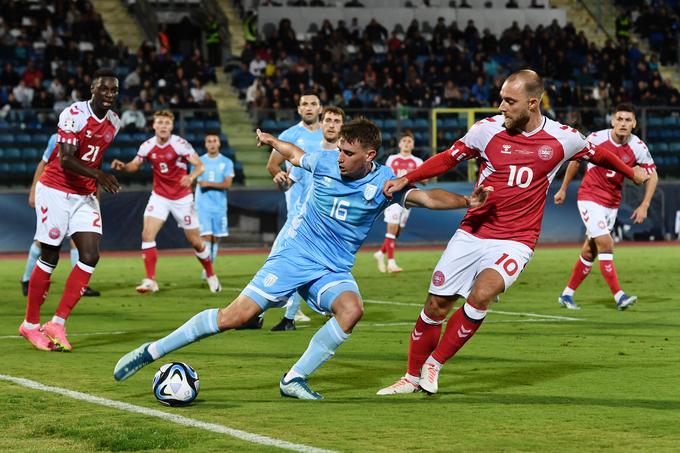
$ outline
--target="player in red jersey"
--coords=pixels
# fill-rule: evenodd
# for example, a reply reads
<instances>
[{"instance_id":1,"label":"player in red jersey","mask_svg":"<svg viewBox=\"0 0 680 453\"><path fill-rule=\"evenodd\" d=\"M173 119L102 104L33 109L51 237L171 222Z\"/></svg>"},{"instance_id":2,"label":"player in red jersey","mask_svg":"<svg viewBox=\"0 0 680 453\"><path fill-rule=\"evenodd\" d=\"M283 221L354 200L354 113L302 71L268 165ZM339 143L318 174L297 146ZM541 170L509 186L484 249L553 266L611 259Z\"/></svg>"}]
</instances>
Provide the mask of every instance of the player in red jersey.
<instances>
[{"instance_id":1,"label":"player in red jersey","mask_svg":"<svg viewBox=\"0 0 680 453\"><path fill-rule=\"evenodd\" d=\"M392 385L378 391L379 395L415 392L422 389L430 393L437 393L439 370L475 333L485 318L490 302L512 285L530 259L539 234L549 185L562 163L574 159L583 159L622 173L639 184L650 178L644 170L631 168L606 149L589 144L575 129L548 119L541 114L540 103L545 88L541 77L532 70L521 70L509 76L501 87L500 115L477 122L464 137L454 143L450 149L427 160L421 167L399 179L388 181L383 190L388 195L418 181L441 175L464 160L478 157L481 161L478 183L493 187L493 193L485 205L468 211L435 268L425 305L410 336L407 374ZM445 332L439 339L443 322L460 296L467 300L449 319Z\"/></svg>"},{"instance_id":2,"label":"player in red jersey","mask_svg":"<svg viewBox=\"0 0 680 453\"><path fill-rule=\"evenodd\" d=\"M118 96L119 83L114 71L102 69L95 72L91 88L92 97L89 101L77 102L62 111L59 118L57 136L58 157L49 161L35 188L35 203L37 222L35 239L40 242L41 251L39 259L30 277L26 317L19 329L20 334L40 350L62 350L69 351L73 348L66 337L65 322L87 286L99 258L99 245L102 233L102 222L98 200L95 195L98 185L107 192L116 193L120 190L117 178L100 170L104 153L120 129L120 119L111 109ZM79 252L79 260L67 279L62 297L54 317L40 328L40 307L45 301L51 281L51 275L59 260L59 251L64 238L70 235Z\"/></svg>"},{"instance_id":3,"label":"player in red jersey","mask_svg":"<svg viewBox=\"0 0 680 453\"><path fill-rule=\"evenodd\" d=\"M406 225L410 211L410 209L406 209L395 203L389 206L384 212L384 220L387 225L387 229L381 249L374 254L380 272L397 273L403 271L397 264L394 258L394 254L396 239L401 231ZM397 177L401 177L415 169L422 164L422 160L412 154L414 146L414 135L409 129L401 134L399 142L399 153L389 156L385 164L393 170ZM388 259L387 266L385 266L385 254Z\"/></svg>"},{"instance_id":4,"label":"player in red jersey","mask_svg":"<svg viewBox=\"0 0 680 453\"><path fill-rule=\"evenodd\" d=\"M157 250L155 239L170 213L184 230L185 236L195 250L196 256L206 272L206 278L211 292L220 292L221 288L218 277L215 275L210 257L210 250L200 236L199 224L193 197L192 184L204 171L204 165L190 143L181 137L173 134L174 114L168 110L160 110L154 113L153 128L156 134L141 145L135 158L127 163L117 160L112 161L112 168L127 172L137 172L146 160L150 161L153 173L153 189L144 213L144 223L142 235L142 252L147 276L136 289L140 293L157 292L159 288L156 279ZM188 171L188 164L193 165L193 171Z\"/></svg>"},{"instance_id":5,"label":"player in red jersey","mask_svg":"<svg viewBox=\"0 0 680 453\"><path fill-rule=\"evenodd\" d=\"M586 227L586 239L569 281L558 300L561 305L570 309L581 309L574 301L573 296L576 290L589 274L595 258L599 259L600 270L612 293L618 310L624 310L637 301L637 296L627 294L621 289L613 259L614 242L611 236L621 198L622 187L624 179L621 174L589 164L578 193L577 201L581 218ZM633 130L636 126L636 117L633 105L624 103L616 107L611 120L612 129L606 129L591 134L588 138L589 142L606 149L617 156L630 167L638 165L647 171L651 177L645 184L645 193L642 201L630 217L637 225L646 219L648 209L658 182L654 163L645 143L634 134ZM578 174L579 162L569 162L561 187L555 195L554 200L556 204L562 204L566 197L566 190L570 182Z\"/></svg>"}]
</instances>

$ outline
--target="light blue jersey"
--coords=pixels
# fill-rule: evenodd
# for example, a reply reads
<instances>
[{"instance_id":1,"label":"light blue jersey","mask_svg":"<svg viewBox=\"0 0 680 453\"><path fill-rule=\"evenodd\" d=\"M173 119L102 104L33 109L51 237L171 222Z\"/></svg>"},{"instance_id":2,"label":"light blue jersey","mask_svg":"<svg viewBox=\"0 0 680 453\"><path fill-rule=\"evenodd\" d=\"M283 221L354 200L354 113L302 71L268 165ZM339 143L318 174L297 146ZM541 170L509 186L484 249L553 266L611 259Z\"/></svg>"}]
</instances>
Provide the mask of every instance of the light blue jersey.
<instances>
[{"instance_id":1,"label":"light blue jersey","mask_svg":"<svg viewBox=\"0 0 680 453\"><path fill-rule=\"evenodd\" d=\"M44 162L48 163L50 158L56 147L57 135L56 133L50 136L47 146L43 154L42 159Z\"/></svg>"},{"instance_id":2,"label":"light blue jersey","mask_svg":"<svg viewBox=\"0 0 680 453\"><path fill-rule=\"evenodd\" d=\"M366 238L373 223L391 201L382 192L383 183L396 177L390 168L375 163L369 174L358 180L343 178L338 167L338 150L305 154L301 161L301 167L311 172L313 179L312 192L296 218L294 218L279 247L271 253L264 265L243 292L258 303L264 309L284 304L297 289L313 310L324 313L330 312L332 303L339 289L360 292L350 272L354 264L356 252ZM405 191L395 194L394 201L400 203Z\"/></svg>"},{"instance_id":3,"label":"light blue jersey","mask_svg":"<svg viewBox=\"0 0 680 453\"><path fill-rule=\"evenodd\" d=\"M227 213L227 191L218 189L196 187L195 201L199 219L200 231L200 235L213 235L219 237L228 236ZM199 157L205 166L205 170L197 179L198 182L210 182L221 183L230 177L234 177L234 166L232 160L221 154L213 158L206 153Z\"/></svg>"},{"instance_id":4,"label":"light blue jersey","mask_svg":"<svg viewBox=\"0 0 680 453\"><path fill-rule=\"evenodd\" d=\"M294 144L300 148L306 153L318 149L323 138L323 134L320 128L313 132L308 129L301 122L283 131L279 136L278 139ZM304 200L305 193L304 188L295 183L285 194L287 207L287 219L291 219L296 216ZM292 171L296 168L291 168L291 164L286 160L286 168Z\"/></svg>"}]
</instances>

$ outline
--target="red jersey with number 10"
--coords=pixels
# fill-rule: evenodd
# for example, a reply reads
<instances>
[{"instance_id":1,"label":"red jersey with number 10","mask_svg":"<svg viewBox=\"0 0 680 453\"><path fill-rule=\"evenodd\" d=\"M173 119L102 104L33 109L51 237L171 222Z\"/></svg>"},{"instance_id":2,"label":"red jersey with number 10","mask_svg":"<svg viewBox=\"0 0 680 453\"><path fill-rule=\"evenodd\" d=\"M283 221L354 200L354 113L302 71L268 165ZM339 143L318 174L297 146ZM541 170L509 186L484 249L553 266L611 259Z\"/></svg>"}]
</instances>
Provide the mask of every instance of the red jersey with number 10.
<instances>
[{"instance_id":1,"label":"red jersey with number 10","mask_svg":"<svg viewBox=\"0 0 680 453\"><path fill-rule=\"evenodd\" d=\"M491 186L494 190L484 205L475 209L469 209L460 225L461 229L479 238L516 241L533 248L539 236L549 185L563 162L573 159L590 158L592 152L586 139L575 129L544 117L540 127L531 132L509 133L504 126L504 116L498 115L478 122L447 151L458 161L476 158L481 160L478 185Z\"/></svg>"},{"instance_id":2,"label":"red jersey with number 10","mask_svg":"<svg viewBox=\"0 0 680 453\"><path fill-rule=\"evenodd\" d=\"M93 113L89 101L75 103L61 112L59 119L57 134L57 153L53 153L39 182L46 186L69 193L84 195L95 193L97 184L95 179L77 174L63 169L58 154L59 143L71 144L77 148L75 155L82 165L93 168L101 168L104 153L120 129L121 123L119 118L113 111L109 110L104 118L100 119Z\"/></svg>"},{"instance_id":3,"label":"red jersey with number 10","mask_svg":"<svg viewBox=\"0 0 680 453\"><path fill-rule=\"evenodd\" d=\"M185 187L180 184L182 177L188 175L189 158L196 154L191 144L181 137L172 134L166 143L160 144L155 136L141 144L136 159L148 160L152 164L153 178L153 193L171 200L177 200L193 193L191 186Z\"/></svg>"},{"instance_id":4,"label":"red jersey with number 10","mask_svg":"<svg viewBox=\"0 0 680 453\"><path fill-rule=\"evenodd\" d=\"M591 201L609 208L618 208L621 200L621 194L624 176L617 172L593 165L588 163L587 170L581 184L577 199L581 201ZM638 165L645 169L650 174L655 171L655 165L647 147L643 141L632 133L627 142L621 145L615 143L611 136L612 130L605 129L591 134L588 139L592 144L606 149L618 157L631 168Z\"/></svg>"}]
</instances>

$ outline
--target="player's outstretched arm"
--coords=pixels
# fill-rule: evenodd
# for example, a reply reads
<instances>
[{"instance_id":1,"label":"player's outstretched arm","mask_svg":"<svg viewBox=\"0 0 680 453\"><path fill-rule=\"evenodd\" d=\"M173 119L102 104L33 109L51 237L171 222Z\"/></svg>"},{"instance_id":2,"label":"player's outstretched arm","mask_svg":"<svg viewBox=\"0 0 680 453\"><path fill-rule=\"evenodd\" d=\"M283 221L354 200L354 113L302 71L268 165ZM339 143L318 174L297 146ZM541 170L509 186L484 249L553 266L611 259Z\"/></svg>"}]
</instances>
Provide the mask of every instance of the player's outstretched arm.
<instances>
[{"instance_id":1,"label":"player's outstretched arm","mask_svg":"<svg viewBox=\"0 0 680 453\"><path fill-rule=\"evenodd\" d=\"M35 191L37 183L44 171L46 166L46 162L44 160L40 160L35 171L33 179L31 188L29 194L28 203L30 207L35 208Z\"/></svg>"},{"instance_id":2,"label":"player's outstretched arm","mask_svg":"<svg viewBox=\"0 0 680 453\"><path fill-rule=\"evenodd\" d=\"M645 170L639 167L632 168L627 165L618 157L604 148L595 145L590 152L589 160L594 164L610 170L617 171L633 181L637 186L649 180L650 176Z\"/></svg>"},{"instance_id":3,"label":"player's outstretched arm","mask_svg":"<svg viewBox=\"0 0 680 453\"><path fill-rule=\"evenodd\" d=\"M652 199L654 193L658 183L658 176L655 171L650 174L650 178L646 181L645 186L645 193L643 199L641 203L633 212L630 218L632 219L635 224L642 224L647 217L647 212Z\"/></svg>"},{"instance_id":4,"label":"player's outstretched arm","mask_svg":"<svg viewBox=\"0 0 680 453\"><path fill-rule=\"evenodd\" d=\"M574 178L578 172L579 166L580 165L578 161L571 161L568 165L560 189L555 193L554 200L555 204L563 204L566 198L566 192L569 184Z\"/></svg>"},{"instance_id":5,"label":"player's outstretched arm","mask_svg":"<svg viewBox=\"0 0 680 453\"><path fill-rule=\"evenodd\" d=\"M444 151L428 159L415 170L400 178L387 181L383 188L383 192L388 198L392 198L393 194L401 190L409 184L429 179L443 174L460 163L452 155L450 151Z\"/></svg>"},{"instance_id":6,"label":"player's outstretched arm","mask_svg":"<svg viewBox=\"0 0 680 453\"><path fill-rule=\"evenodd\" d=\"M113 193L119 192L120 186L115 176L106 173L99 169L86 166L82 164L76 155L77 149L75 145L64 143L59 143L59 155L60 163L63 169L77 174L95 179L102 188L108 192Z\"/></svg>"},{"instance_id":7,"label":"player's outstretched arm","mask_svg":"<svg viewBox=\"0 0 680 453\"><path fill-rule=\"evenodd\" d=\"M477 186L469 197L446 191L442 189L437 189L425 190L415 189L408 192L406 197L405 204L406 207L423 207L435 210L448 210L462 208L468 208L473 209L482 206L487 200L489 193L493 191L493 187Z\"/></svg>"},{"instance_id":8,"label":"player's outstretched arm","mask_svg":"<svg viewBox=\"0 0 680 453\"><path fill-rule=\"evenodd\" d=\"M133 173L139 171L143 163L143 159L136 157L127 163L125 163L117 159L114 159L111 164L111 169L118 171L122 171L128 173Z\"/></svg>"},{"instance_id":9,"label":"player's outstretched arm","mask_svg":"<svg viewBox=\"0 0 680 453\"><path fill-rule=\"evenodd\" d=\"M257 146L267 145L273 148L292 164L296 166L300 166L300 160L305 154L303 150L291 143L280 140L267 133L263 132L259 129L256 130L258 142Z\"/></svg>"},{"instance_id":10,"label":"player's outstretched arm","mask_svg":"<svg viewBox=\"0 0 680 453\"><path fill-rule=\"evenodd\" d=\"M205 171L205 166L196 153L191 154L188 160L194 168L191 173L186 175L181 178L180 183L183 187L187 187L191 186L194 181Z\"/></svg>"}]
</instances>

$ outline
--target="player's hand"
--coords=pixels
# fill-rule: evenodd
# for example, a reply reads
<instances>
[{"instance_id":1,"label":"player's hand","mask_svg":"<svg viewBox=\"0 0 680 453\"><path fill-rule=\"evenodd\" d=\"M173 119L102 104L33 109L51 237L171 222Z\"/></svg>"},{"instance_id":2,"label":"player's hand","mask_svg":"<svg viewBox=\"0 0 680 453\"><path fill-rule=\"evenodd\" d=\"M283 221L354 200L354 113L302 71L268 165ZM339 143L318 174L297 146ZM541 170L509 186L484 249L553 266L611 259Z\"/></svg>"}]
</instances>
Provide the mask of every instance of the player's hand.
<instances>
[{"instance_id":1,"label":"player's hand","mask_svg":"<svg viewBox=\"0 0 680 453\"><path fill-rule=\"evenodd\" d=\"M633 181L636 185L640 185L646 182L650 177L650 175L644 169L639 166L635 166L633 169L634 173Z\"/></svg>"},{"instance_id":2,"label":"player's hand","mask_svg":"<svg viewBox=\"0 0 680 453\"><path fill-rule=\"evenodd\" d=\"M634 224L640 224L644 222L644 221L647 217L648 211L648 207L643 205L641 205L635 209L630 217L632 220Z\"/></svg>"},{"instance_id":3,"label":"player's hand","mask_svg":"<svg viewBox=\"0 0 680 453\"><path fill-rule=\"evenodd\" d=\"M121 171L125 169L125 163L117 159L114 159L111 163L111 168L112 170Z\"/></svg>"},{"instance_id":4,"label":"player's hand","mask_svg":"<svg viewBox=\"0 0 680 453\"><path fill-rule=\"evenodd\" d=\"M264 145L269 145L270 147L275 139L275 138L270 134L263 132L258 128L256 131L257 137L257 146L260 147Z\"/></svg>"},{"instance_id":5,"label":"player's hand","mask_svg":"<svg viewBox=\"0 0 680 453\"><path fill-rule=\"evenodd\" d=\"M192 184L194 179L189 175L184 175L180 180L180 185L183 187L190 187Z\"/></svg>"},{"instance_id":6,"label":"player's hand","mask_svg":"<svg viewBox=\"0 0 680 453\"><path fill-rule=\"evenodd\" d=\"M554 198L554 203L559 205L564 203L564 202L566 198L566 191L561 188L555 193Z\"/></svg>"},{"instance_id":7,"label":"player's hand","mask_svg":"<svg viewBox=\"0 0 680 453\"><path fill-rule=\"evenodd\" d=\"M28 201L28 205L33 208L35 208L35 194L34 190L30 190L32 191L29 193Z\"/></svg>"},{"instance_id":8,"label":"player's hand","mask_svg":"<svg viewBox=\"0 0 680 453\"><path fill-rule=\"evenodd\" d=\"M288 190L292 184L292 180L288 177L288 172L282 170L273 177L273 182L278 186L279 190L284 191Z\"/></svg>"},{"instance_id":9,"label":"player's hand","mask_svg":"<svg viewBox=\"0 0 680 453\"><path fill-rule=\"evenodd\" d=\"M115 176L102 172L100 172L97 178L97 181L100 187L104 189L106 192L113 193L118 193L120 190L120 186Z\"/></svg>"},{"instance_id":10,"label":"player's hand","mask_svg":"<svg viewBox=\"0 0 680 453\"><path fill-rule=\"evenodd\" d=\"M468 208L473 209L481 206L485 203L488 198L490 192L494 190L492 186L477 186L473 191L470 197L466 197L467 203Z\"/></svg>"},{"instance_id":11,"label":"player's hand","mask_svg":"<svg viewBox=\"0 0 680 453\"><path fill-rule=\"evenodd\" d=\"M409 184L408 180L404 177L399 178L386 181L383 188L383 194L390 199L392 198L394 193L399 192Z\"/></svg>"}]
</instances>

